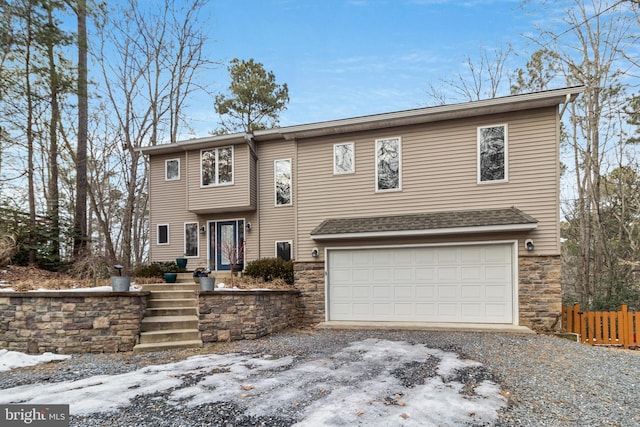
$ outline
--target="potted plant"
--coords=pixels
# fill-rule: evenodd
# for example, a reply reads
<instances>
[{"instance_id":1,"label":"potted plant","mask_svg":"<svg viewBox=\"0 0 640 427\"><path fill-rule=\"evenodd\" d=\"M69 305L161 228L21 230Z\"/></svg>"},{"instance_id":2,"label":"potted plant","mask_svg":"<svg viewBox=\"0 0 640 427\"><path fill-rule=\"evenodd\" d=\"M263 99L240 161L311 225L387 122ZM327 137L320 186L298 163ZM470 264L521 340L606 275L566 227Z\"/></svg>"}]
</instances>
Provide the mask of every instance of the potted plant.
<instances>
[{"instance_id":1,"label":"potted plant","mask_svg":"<svg viewBox=\"0 0 640 427\"><path fill-rule=\"evenodd\" d=\"M194 281L200 284L200 289L203 291L210 291L214 290L215 277L210 277L211 270L209 268L205 269L199 267L193 274Z\"/></svg>"},{"instance_id":2,"label":"potted plant","mask_svg":"<svg viewBox=\"0 0 640 427\"><path fill-rule=\"evenodd\" d=\"M111 276L111 283L113 292L122 292L129 291L130 287L130 277L126 276L122 276L122 272L123 266L118 264L113 267L118 271L118 276Z\"/></svg>"},{"instance_id":3,"label":"potted plant","mask_svg":"<svg viewBox=\"0 0 640 427\"><path fill-rule=\"evenodd\" d=\"M167 272L163 274L163 277L166 283L175 283L177 279L177 274L179 273L173 272Z\"/></svg>"},{"instance_id":4,"label":"potted plant","mask_svg":"<svg viewBox=\"0 0 640 427\"><path fill-rule=\"evenodd\" d=\"M180 269L185 269L188 261L188 258L186 258L186 253L184 257L182 257L176 258L176 263Z\"/></svg>"}]
</instances>

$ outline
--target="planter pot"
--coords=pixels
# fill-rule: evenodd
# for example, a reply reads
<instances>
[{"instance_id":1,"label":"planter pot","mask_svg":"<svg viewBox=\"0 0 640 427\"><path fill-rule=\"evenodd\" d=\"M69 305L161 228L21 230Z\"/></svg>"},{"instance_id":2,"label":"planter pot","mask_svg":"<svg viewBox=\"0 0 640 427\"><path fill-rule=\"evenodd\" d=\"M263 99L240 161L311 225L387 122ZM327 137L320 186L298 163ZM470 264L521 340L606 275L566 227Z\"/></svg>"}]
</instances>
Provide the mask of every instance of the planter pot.
<instances>
[{"instance_id":1,"label":"planter pot","mask_svg":"<svg viewBox=\"0 0 640 427\"><path fill-rule=\"evenodd\" d=\"M177 273L164 273L164 279L166 283L175 283L177 278Z\"/></svg>"},{"instance_id":2,"label":"planter pot","mask_svg":"<svg viewBox=\"0 0 640 427\"><path fill-rule=\"evenodd\" d=\"M186 268L186 267L188 260L187 258L176 258L176 264L181 268Z\"/></svg>"},{"instance_id":3,"label":"planter pot","mask_svg":"<svg viewBox=\"0 0 640 427\"><path fill-rule=\"evenodd\" d=\"M120 292L129 291L130 285L130 277L112 276L111 279L112 291L115 292Z\"/></svg>"},{"instance_id":4,"label":"planter pot","mask_svg":"<svg viewBox=\"0 0 640 427\"><path fill-rule=\"evenodd\" d=\"M205 291L212 291L214 290L215 278L213 277L200 277L200 290Z\"/></svg>"},{"instance_id":5,"label":"planter pot","mask_svg":"<svg viewBox=\"0 0 640 427\"><path fill-rule=\"evenodd\" d=\"M235 264L231 266L231 271L234 272L242 272L244 268L244 264L242 264L238 263L240 264Z\"/></svg>"}]
</instances>

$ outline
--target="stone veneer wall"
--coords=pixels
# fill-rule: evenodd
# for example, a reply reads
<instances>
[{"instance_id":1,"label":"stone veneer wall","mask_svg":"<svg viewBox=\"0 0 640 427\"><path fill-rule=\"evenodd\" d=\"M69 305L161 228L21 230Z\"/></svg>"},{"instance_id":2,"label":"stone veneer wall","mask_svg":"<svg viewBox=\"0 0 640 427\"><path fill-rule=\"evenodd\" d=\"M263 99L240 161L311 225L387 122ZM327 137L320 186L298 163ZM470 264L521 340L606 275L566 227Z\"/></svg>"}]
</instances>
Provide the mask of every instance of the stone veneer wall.
<instances>
[{"instance_id":1,"label":"stone veneer wall","mask_svg":"<svg viewBox=\"0 0 640 427\"><path fill-rule=\"evenodd\" d=\"M217 290L213 291L200 291L199 296L199 327L203 343L247 339L255 339L286 328L299 325L300 319L299 292L283 290L256 290L252 291L236 290Z\"/></svg>"},{"instance_id":2,"label":"stone veneer wall","mask_svg":"<svg viewBox=\"0 0 640 427\"><path fill-rule=\"evenodd\" d=\"M319 323L325 321L325 291L324 262L306 262L294 263L294 285L300 292L300 302L302 313L301 323L304 325L310 325Z\"/></svg>"},{"instance_id":3,"label":"stone veneer wall","mask_svg":"<svg viewBox=\"0 0 640 427\"><path fill-rule=\"evenodd\" d=\"M50 352L66 354L73 353L103 353L131 351L137 342L149 292L98 292L67 291L61 292L8 292L0 293L0 348L29 353L37 353Z\"/></svg>"},{"instance_id":4,"label":"stone veneer wall","mask_svg":"<svg viewBox=\"0 0 640 427\"><path fill-rule=\"evenodd\" d=\"M561 284L561 256L524 256L519 258L519 322L521 326L525 326L539 332L547 332L559 329L561 325L559 321L562 307Z\"/></svg>"}]
</instances>

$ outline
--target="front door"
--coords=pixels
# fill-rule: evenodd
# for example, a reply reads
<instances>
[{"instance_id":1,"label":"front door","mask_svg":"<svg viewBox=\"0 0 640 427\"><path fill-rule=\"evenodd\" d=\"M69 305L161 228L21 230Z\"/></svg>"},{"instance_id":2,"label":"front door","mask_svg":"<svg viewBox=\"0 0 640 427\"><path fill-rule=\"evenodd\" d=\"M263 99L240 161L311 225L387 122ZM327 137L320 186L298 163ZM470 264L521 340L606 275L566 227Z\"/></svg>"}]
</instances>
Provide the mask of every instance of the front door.
<instances>
[{"instance_id":1,"label":"front door","mask_svg":"<svg viewBox=\"0 0 640 427\"><path fill-rule=\"evenodd\" d=\"M215 255L211 258L215 260L215 270L229 271L234 264L244 264L244 220L231 220L229 221L220 221L210 223L210 253Z\"/></svg>"}]
</instances>

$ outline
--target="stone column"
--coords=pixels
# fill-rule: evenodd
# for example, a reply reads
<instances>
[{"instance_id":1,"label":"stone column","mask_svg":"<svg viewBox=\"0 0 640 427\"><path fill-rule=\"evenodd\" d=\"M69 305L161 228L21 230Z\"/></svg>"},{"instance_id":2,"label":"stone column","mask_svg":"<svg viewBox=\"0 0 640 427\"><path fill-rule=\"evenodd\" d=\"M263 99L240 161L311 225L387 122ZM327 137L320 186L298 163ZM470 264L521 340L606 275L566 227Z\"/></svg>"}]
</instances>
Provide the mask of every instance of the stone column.
<instances>
[{"instance_id":1,"label":"stone column","mask_svg":"<svg viewBox=\"0 0 640 427\"><path fill-rule=\"evenodd\" d=\"M560 317L562 307L561 284L561 257L557 256L524 256L519 258L519 325L528 327L538 332L549 332L557 330L561 327Z\"/></svg>"},{"instance_id":2,"label":"stone column","mask_svg":"<svg viewBox=\"0 0 640 427\"><path fill-rule=\"evenodd\" d=\"M294 286L300 291L301 311L302 312L301 321L302 325L312 325L325 321L325 289L324 262L296 262L294 265Z\"/></svg>"}]
</instances>

